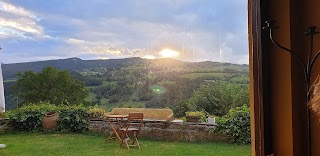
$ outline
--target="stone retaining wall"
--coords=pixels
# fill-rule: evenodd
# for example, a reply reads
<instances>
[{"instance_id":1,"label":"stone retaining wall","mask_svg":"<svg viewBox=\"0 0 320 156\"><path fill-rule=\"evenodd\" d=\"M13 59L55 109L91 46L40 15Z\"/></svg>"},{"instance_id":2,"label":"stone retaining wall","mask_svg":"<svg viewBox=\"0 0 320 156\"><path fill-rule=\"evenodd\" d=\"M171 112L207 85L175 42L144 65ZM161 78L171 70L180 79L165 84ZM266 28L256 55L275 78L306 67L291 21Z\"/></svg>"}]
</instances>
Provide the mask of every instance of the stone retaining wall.
<instances>
[{"instance_id":1,"label":"stone retaining wall","mask_svg":"<svg viewBox=\"0 0 320 156\"><path fill-rule=\"evenodd\" d=\"M144 121L143 127L142 127L139 135L142 137L147 138L162 140L173 141L228 141L228 137L224 134L212 133L208 132L216 125L204 123L193 123L189 122L177 123L174 122L168 123L161 121ZM110 134L109 133L111 129L107 121L99 120L90 120L89 129L95 132L106 134Z\"/></svg>"}]
</instances>

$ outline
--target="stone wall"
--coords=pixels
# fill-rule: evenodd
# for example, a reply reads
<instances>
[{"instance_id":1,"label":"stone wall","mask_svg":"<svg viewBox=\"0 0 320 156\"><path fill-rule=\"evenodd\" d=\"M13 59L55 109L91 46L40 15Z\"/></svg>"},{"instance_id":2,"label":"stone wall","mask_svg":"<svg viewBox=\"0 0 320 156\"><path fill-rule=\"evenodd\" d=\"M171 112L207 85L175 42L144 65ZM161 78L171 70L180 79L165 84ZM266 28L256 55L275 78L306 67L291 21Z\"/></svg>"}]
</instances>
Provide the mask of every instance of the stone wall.
<instances>
[{"instance_id":1,"label":"stone wall","mask_svg":"<svg viewBox=\"0 0 320 156\"><path fill-rule=\"evenodd\" d=\"M141 129L139 136L141 137L161 140L174 141L228 141L228 137L223 134L214 133L208 132L216 125L204 123L193 123L189 122L177 123L174 122L168 123L161 121L144 121L143 127ZM111 129L107 121L99 120L90 120L89 129L95 132L106 134L110 134L109 133Z\"/></svg>"}]
</instances>

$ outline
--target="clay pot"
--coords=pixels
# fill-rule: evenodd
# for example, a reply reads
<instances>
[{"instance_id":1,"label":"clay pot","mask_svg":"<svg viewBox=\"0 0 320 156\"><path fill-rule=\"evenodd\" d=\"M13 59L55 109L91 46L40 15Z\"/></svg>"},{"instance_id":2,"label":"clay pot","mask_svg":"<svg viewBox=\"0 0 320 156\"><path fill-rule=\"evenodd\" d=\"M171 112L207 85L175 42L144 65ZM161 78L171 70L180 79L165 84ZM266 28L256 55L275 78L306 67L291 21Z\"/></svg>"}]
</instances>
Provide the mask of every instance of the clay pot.
<instances>
[{"instance_id":1,"label":"clay pot","mask_svg":"<svg viewBox=\"0 0 320 156\"><path fill-rule=\"evenodd\" d=\"M42 127L45 129L53 129L57 127L57 120L58 116L57 112L49 112L45 114L45 116L42 121Z\"/></svg>"}]
</instances>

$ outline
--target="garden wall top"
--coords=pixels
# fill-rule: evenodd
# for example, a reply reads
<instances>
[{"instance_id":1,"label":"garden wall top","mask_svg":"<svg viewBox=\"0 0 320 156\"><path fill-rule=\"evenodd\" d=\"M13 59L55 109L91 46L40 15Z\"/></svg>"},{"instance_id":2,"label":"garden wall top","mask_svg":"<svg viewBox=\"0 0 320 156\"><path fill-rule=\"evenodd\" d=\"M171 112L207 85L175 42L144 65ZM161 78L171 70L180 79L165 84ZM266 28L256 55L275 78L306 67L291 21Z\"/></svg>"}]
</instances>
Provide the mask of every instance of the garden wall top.
<instances>
[{"instance_id":1,"label":"garden wall top","mask_svg":"<svg viewBox=\"0 0 320 156\"><path fill-rule=\"evenodd\" d=\"M144 119L147 120L160 120L168 122L172 122L170 121L174 120L174 115L172 110L170 109L161 109L143 108L113 108L110 114L115 115L127 115L130 113L135 113L133 112L139 113L143 113L144 115Z\"/></svg>"}]
</instances>

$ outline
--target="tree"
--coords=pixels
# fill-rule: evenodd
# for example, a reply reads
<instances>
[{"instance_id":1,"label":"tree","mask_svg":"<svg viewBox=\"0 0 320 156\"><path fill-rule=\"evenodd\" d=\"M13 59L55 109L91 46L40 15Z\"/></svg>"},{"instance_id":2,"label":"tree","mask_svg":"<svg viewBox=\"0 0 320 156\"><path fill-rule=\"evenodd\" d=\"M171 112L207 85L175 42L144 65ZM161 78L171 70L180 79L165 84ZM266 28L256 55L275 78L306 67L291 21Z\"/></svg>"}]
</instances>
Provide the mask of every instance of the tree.
<instances>
[{"instance_id":1,"label":"tree","mask_svg":"<svg viewBox=\"0 0 320 156\"><path fill-rule=\"evenodd\" d=\"M56 69L52 67L48 67L43 69L40 73L35 73L32 71L28 71L24 73L18 73L19 78L16 83L12 88L14 92L15 96L19 97L19 105L30 103L37 103L41 101L49 102L56 105L61 104L79 104L84 102L84 98L88 95L88 91L84 88L84 83L78 80L73 79L71 75L65 70L61 71Z\"/></svg>"},{"instance_id":2,"label":"tree","mask_svg":"<svg viewBox=\"0 0 320 156\"><path fill-rule=\"evenodd\" d=\"M209 113L214 115L221 116L226 114L230 108L232 108L246 104L248 104L249 100L249 90L248 86L244 86L242 85L225 82L216 82L218 83L213 83L202 86L189 100L189 106L190 110L194 111L198 110L199 111L203 111L203 110Z\"/></svg>"}]
</instances>

